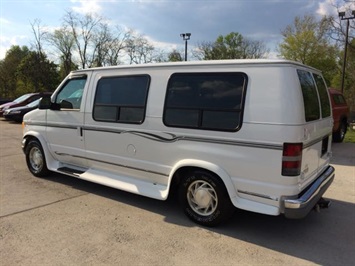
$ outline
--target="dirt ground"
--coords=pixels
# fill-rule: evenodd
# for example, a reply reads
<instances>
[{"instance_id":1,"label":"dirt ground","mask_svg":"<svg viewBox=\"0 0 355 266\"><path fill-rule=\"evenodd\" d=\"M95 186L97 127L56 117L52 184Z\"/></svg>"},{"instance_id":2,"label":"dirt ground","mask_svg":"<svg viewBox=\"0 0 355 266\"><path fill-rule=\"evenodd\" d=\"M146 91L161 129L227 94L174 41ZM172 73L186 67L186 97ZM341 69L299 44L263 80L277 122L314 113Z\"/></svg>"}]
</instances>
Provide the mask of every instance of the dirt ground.
<instances>
[{"instance_id":1,"label":"dirt ground","mask_svg":"<svg viewBox=\"0 0 355 266\"><path fill-rule=\"evenodd\" d=\"M0 264L4 266L19 265L316 265L355 265L355 144L333 144L333 156L332 163L337 171L335 181L324 196L332 201L332 207L318 213L312 212L303 220L288 220L281 216L274 217L239 211L226 223L216 228L203 228L189 221L182 212L174 199L163 202L127 193L58 174L54 174L46 179L35 178L28 171L25 162L25 158L20 146L22 134L21 125L0 120Z\"/></svg>"}]
</instances>

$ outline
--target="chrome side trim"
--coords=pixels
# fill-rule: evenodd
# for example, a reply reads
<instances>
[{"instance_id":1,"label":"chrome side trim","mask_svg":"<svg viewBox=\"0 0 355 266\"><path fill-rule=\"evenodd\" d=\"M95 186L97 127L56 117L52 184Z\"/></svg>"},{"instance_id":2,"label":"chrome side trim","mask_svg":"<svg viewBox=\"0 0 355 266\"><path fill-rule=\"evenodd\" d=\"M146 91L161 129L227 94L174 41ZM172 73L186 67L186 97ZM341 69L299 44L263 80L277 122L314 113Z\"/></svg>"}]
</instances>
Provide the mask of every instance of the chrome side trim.
<instances>
[{"instance_id":1,"label":"chrome side trim","mask_svg":"<svg viewBox=\"0 0 355 266\"><path fill-rule=\"evenodd\" d=\"M81 126L79 125L75 125L61 124L54 123L38 122L34 122L26 121L26 125L40 126L47 127L62 128L73 129L77 130L76 129Z\"/></svg>"},{"instance_id":2,"label":"chrome side trim","mask_svg":"<svg viewBox=\"0 0 355 266\"><path fill-rule=\"evenodd\" d=\"M278 197L271 196L257 193L246 191L239 190L236 192L243 194L254 196L262 198L271 200L276 201L278 201Z\"/></svg>"}]
</instances>

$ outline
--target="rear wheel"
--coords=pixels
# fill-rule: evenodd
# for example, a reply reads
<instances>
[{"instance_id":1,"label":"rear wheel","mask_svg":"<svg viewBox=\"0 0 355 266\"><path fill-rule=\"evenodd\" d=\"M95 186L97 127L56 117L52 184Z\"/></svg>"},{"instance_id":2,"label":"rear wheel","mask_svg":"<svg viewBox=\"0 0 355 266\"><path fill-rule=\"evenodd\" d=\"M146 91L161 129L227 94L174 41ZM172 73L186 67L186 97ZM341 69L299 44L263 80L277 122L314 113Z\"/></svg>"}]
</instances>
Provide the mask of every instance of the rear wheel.
<instances>
[{"instance_id":1,"label":"rear wheel","mask_svg":"<svg viewBox=\"0 0 355 266\"><path fill-rule=\"evenodd\" d=\"M347 125L346 121L342 121L337 131L333 133L333 141L336 142L342 142L344 139L347 129Z\"/></svg>"},{"instance_id":2,"label":"rear wheel","mask_svg":"<svg viewBox=\"0 0 355 266\"><path fill-rule=\"evenodd\" d=\"M35 176L39 177L43 177L49 174L49 171L46 164L45 157L42 146L41 145L38 140L31 140L27 145L25 150L26 158L26 162L29 169L31 173Z\"/></svg>"},{"instance_id":3,"label":"rear wheel","mask_svg":"<svg viewBox=\"0 0 355 266\"><path fill-rule=\"evenodd\" d=\"M232 215L234 211L234 207L231 202L228 194L222 181L215 175L209 172L201 170L199 170L188 173L180 185L179 194L180 202L186 215L193 221L204 226L214 226L224 221Z\"/></svg>"}]
</instances>

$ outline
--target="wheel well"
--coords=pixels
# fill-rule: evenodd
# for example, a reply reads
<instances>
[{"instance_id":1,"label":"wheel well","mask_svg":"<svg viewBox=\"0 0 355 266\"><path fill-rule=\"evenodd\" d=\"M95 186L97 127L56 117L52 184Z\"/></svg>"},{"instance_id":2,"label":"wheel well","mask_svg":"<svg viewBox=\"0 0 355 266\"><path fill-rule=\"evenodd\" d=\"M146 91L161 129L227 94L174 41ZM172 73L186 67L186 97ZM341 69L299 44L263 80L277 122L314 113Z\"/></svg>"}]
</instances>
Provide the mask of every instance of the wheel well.
<instances>
[{"instance_id":1,"label":"wheel well","mask_svg":"<svg viewBox=\"0 0 355 266\"><path fill-rule=\"evenodd\" d=\"M174 174L171 181L171 185L169 191L169 195L174 194L178 191L178 188L183 179L184 179L189 172L201 170L209 173L219 178L223 184L227 192L227 190L223 181L221 177L214 172L204 168L198 167L189 166L185 166L180 168L174 173Z\"/></svg>"},{"instance_id":2,"label":"wheel well","mask_svg":"<svg viewBox=\"0 0 355 266\"><path fill-rule=\"evenodd\" d=\"M26 148L28 144L31 140L38 140L36 141L40 142L36 137L29 135L24 137L26 140L25 145L23 150L26 152Z\"/></svg>"}]
</instances>

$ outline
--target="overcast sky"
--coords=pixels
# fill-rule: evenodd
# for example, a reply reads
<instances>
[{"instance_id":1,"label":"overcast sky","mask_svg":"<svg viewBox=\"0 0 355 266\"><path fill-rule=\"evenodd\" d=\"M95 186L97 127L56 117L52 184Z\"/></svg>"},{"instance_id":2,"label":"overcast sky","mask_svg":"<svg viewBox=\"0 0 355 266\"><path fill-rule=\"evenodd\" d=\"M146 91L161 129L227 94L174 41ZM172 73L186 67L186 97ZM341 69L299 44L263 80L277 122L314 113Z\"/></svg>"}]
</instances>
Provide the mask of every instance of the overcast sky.
<instances>
[{"instance_id":1,"label":"overcast sky","mask_svg":"<svg viewBox=\"0 0 355 266\"><path fill-rule=\"evenodd\" d=\"M292 24L295 17L307 14L313 14L319 17L323 15L336 15L338 11L334 6L344 6L344 0L0 0L0 59L4 58L6 51L13 45L30 45L34 38L30 23L39 18L42 25L52 28L60 27L65 11L73 11L83 13L89 12L98 14L108 19L113 23L124 27L133 29L142 34L155 44L170 50L174 48L183 51L185 45L179 33L191 33L191 39L188 43L191 47L202 41L214 41L220 34L225 35L231 32L238 32L247 37L265 42L270 50L270 57L275 57L277 54L275 50L277 45L282 39L280 32L288 25ZM355 0L351 4L355 8Z\"/></svg>"}]
</instances>

